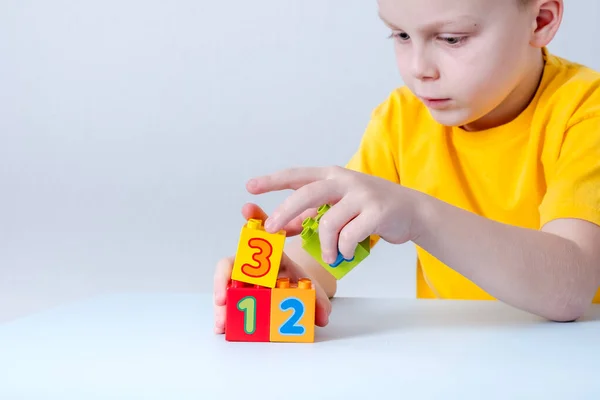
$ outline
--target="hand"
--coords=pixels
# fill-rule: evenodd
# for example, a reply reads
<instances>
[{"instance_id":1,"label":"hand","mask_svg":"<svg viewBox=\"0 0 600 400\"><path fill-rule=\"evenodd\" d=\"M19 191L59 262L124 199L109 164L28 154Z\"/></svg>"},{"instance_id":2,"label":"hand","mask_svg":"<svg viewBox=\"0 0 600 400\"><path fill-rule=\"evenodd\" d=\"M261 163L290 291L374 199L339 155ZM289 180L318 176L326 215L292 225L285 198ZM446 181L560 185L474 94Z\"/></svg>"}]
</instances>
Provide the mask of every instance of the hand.
<instances>
[{"instance_id":1,"label":"hand","mask_svg":"<svg viewBox=\"0 0 600 400\"><path fill-rule=\"evenodd\" d=\"M230 279L235 257L231 256L223 259L218 262L214 276L214 301L215 333L221 334L225 332L226 312L226 298L227 286ZM316 303L315 324L322 327L327 325L329 317L332 307L329 299L319 284L313 278L312 282L316 291ZM301 267L292 260L284 253L282 258L278 277L288 277L295 281L298 279L306 276ZM302 231L302 220L312 214L316 214L316 210L307 210L305 213L298 216L290 221L285 227L287 236L294 236L298 234ZM263 220L267 219L267 215L257 206L253 204L246 204L242 209L242 214L246 220L253 218Z\"/></svg>"},{"instance_id":2,"label":"hand","mask_svg":"<svg viewBox=\"0 0 600 400\"><path fill-rule=\"evenodd\" d=\"M260 194L287 189L296 191L285 200L265 222L265 229L269 232L276 232L308 210L327 204L333 205L320 220L319 231L323 261L333 263L337 257L338 249L346 259L352 258L357 244L374 233L390 243L400 244L412 239L415 234L414 224L419 193L384 179L339 167L295 168L283 170L269 175L251 179L247 185L247 190L253 194Z\"/></svg>"}]
</instances>

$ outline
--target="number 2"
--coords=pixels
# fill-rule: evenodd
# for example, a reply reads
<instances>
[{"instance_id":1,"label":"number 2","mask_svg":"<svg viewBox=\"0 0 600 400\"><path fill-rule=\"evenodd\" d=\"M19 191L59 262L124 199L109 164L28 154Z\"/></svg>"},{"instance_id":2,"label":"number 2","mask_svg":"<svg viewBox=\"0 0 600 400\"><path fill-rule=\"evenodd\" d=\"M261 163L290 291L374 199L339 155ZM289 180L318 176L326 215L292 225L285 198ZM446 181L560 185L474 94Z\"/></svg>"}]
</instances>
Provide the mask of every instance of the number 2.
<instances>
[{"instance_id":1,"label":"number 2","mask_svg":"<svg viewBox=\"0 0 600 400\"><path fill-rule=\"evenodd\" d=\"M292 309L293 311L289 318L280 326L279 331L280 335L303 335L305 332L305 327L301 325L297 325L298 321L303 317L304 313L304 305L299 299L295 298L286 298L281 302L279 307L281 311L286 311Z\"/></svg>"},{"instance_id":2,"label":"number 2","mask_svg":"<svg viewBox=\"0 0 600 400\"><path fill-rule=\"evenodd\" d=\"M237 304L237 308L244 313L244 329L245 333L250 335L254 333L256 329L256 297L248 296L241 299Z\"/></svg>"},{"instance_id":3,"label":"number 2","mask_svg":"<svg viewBox=\"0 0 600 400\"><path fill-rule=\"evenodd\" d=\"M254 249L258 249L258 252L253 254L252 259L259 264L258 265L244 264L241 268L241 272L250 277L259 278L267 275L271 268L271 262L269 258L272 254L273 250L271 245L267 240L260 238L251 238L248 242L248 246Z\"/></svg>"}]
</instances>

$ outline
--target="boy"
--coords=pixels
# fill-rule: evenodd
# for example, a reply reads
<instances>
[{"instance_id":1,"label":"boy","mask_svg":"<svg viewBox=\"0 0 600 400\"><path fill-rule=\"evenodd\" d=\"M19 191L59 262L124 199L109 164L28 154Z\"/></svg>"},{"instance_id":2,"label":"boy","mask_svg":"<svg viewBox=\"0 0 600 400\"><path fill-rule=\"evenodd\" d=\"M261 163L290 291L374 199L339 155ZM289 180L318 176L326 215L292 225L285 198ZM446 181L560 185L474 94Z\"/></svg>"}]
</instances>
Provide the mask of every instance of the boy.
<instances>
[{"instance_id":1,"label":"boy","mask_svg":"<svg viewBox=\"0 0 600 400\"><path fill-rule=\"evenodd\" d=\"M380 17L391 30L398 66L405 85L392 93L374 112L357 152L345 167L289 169L248 181L247 189L254 194L286 189L295 190L269 218L253 203L243 207L244 217L266 219L265 228L272 233L285 228L290 236L299 233L301 221L323 203L334 204L319 224L324 262L333 262L338 249L348 259L358 242L371 235L373 246L380 238L396 245L410 241L417 245L417 294L419 298L464 299L496 299L553 321L576 321L598 297L600 273L600 73L549 54L546 48L560 26L563 10L562 0L378 0ZM300 239L293 240L282 262L282 274L297 276L307 275L318 283L317 326L326 326L337 281L300 248ZM223 333L225 292L233 258L219 261L215 275L215 331Z\"/></svg>"}]
</instances>

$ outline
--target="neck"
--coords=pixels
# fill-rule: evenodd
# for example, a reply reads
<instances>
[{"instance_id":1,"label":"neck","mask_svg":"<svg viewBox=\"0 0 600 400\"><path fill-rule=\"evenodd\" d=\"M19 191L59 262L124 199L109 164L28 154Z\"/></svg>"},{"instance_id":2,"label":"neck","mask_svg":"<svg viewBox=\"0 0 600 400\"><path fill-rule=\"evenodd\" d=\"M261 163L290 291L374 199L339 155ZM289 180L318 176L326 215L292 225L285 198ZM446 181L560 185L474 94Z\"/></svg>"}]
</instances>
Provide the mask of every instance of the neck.
<instances>
[{"instance_id":1,"label":"neck","mask_svg":"<svg viewBox=\"0 0 600 400\"><path fill-rule=\"evenodd\" d=\"M544 60L541 50L535 57L534 62L531 63L531 68L525 73L523 78L510 94L504 100L497 108L485 116L461 127L467 131L476 131L490 129L507 123L513 120L521 114L528 106L534 98L540 83L543 74L544 66Z\"/></svg>"}]
</instances>

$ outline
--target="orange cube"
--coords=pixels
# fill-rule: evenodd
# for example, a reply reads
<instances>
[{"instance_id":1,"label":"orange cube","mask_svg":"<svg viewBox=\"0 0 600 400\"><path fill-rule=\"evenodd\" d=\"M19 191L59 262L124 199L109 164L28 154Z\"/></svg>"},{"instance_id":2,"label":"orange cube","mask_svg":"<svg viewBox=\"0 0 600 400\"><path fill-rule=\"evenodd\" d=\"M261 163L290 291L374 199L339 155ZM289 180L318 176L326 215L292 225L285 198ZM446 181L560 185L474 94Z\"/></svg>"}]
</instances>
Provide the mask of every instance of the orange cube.
<instances>
[{"instance_id":1,"label":"orange cube","mask_svg":"<svg viewBox=\"0 0 600 400\"><path fill-rule=\"evenodd\" d=\"M289 278L278 278L275 287L271 291L271 307L270 342L314 342L315 326L316 295L316 291L312 284L311 280L306 278L300 279L297 284L291 283Z\"/></svg>"}]
</instances>

